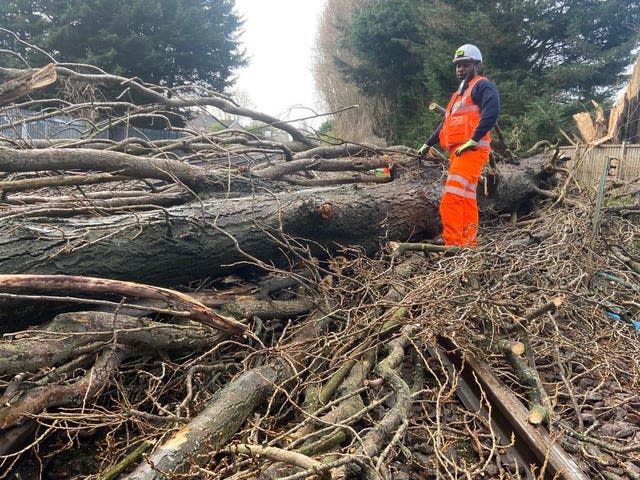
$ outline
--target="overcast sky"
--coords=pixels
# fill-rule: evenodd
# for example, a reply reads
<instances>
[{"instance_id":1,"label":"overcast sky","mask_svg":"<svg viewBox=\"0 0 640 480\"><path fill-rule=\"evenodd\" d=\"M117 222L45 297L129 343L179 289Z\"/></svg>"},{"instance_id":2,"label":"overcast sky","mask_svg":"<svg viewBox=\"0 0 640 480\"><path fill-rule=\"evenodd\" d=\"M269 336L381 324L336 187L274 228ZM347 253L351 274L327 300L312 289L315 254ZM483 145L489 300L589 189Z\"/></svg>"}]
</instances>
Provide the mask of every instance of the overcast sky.
<instances>
[{"instance_id":1,"label":"overcast sky","mask_svg":"<svg viewBox=\"0 0 640 480\"><path fill-rule=\"evenodd\" d=\"M289 114L290 109L301 105L312 108L317 108L317 98L311 70L318 19L326 0L236 0L236 12L245 19L244 32L240 39L247 51L250 63L247 67L237 71L238 80L234 88L239 92L238 101L243 102L242 92L246 92L252 104L245 106L284 119L291 119L306 116L310 112L298 109Z\"/></svg>"}]
</instances>

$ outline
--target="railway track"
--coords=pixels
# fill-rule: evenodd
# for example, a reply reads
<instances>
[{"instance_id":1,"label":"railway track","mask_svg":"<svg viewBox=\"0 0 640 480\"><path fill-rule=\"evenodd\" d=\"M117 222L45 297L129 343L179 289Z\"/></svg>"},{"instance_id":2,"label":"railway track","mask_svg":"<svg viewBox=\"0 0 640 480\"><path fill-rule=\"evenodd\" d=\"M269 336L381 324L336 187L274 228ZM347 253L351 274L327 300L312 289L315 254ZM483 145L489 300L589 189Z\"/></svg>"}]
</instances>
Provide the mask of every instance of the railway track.
<instances>
[{"instance_id":1,"label":"railway track","mask_svg":"<svg viewBox=\"0 0 640 480\"><path fill-rule=\"evenodd\" d=\"M522 479L535 480L540 476L534 476L533 471L544 472L544 479L589 480L587 476L573 459L554 439L544 426L533 426L527 421L528 413L524 406L485 363L467 355L463 358L456 346L450 339L441 338L438 345L430 348L429 353L432 357L439 360L451 376L458 376L456 394L465 407L490 421L492 429L501 445L509 445L513 442L512 446L506 447L502 455L502 463L514 465Z\"/></svg>"}]
</instances>

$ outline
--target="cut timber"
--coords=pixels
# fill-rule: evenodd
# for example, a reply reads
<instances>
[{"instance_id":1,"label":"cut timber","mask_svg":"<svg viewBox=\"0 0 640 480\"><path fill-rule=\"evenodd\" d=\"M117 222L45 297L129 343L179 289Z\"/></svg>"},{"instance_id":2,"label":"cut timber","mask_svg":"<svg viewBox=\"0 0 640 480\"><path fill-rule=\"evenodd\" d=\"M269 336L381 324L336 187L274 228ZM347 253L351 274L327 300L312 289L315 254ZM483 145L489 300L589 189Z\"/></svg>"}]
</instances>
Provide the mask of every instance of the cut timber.
<instances>
[{"instance_id":1,"label":"cut timber","mask_svg":"<svg viewBox=\"0 0 640 480\"><path fill-rule=\"evenodd\" d=\"M125 476L124 480L167 480L169 474L185 472L191 463L200 455L210 456L223 447L242 425L250 414L263 403L276 385L292 374L283 361L278 367L267 365L248 371L217 392L200 414L161 445L156 448L131 474Z\"/></svg>"},{"instance_id":2,"label":"cut timber","mask_svg":"<svg viewBox=\"0 0 640 480\"><path fill-rule=\"evenodd\" d=\"M430 252L439 252L458 253L463 251L463 247L438 245L429 243L423 243L389 242L388 247L391 252L393 257L398 257L409 251Z\"/></svg>"},{"instance_id":3,"label":"cut timber","mask_svg":"<svg viewBox=\"0 0 640 480\"><path fill-rule=\"evenodd\" d=\"M504 355L511 355L520 356L525 353L525 344L519 341L503 340L498 340L498 347Z\"/></svg>"},{"instance_id":4,"label":"cut timber","mask_svg":"<svg viewBox=\"0 0 640 480\"><path fill-rule=\"evenodd\" d=\"M548 411L544 406L540 405L534 405L532 409L530 410L527 418L529 422L533 425L539 425L543 424L547 420L549 416Z\"/></svg>"},{"instance_id":5,"label":"cut timber","mask_svg":"<svg viewBox=\"0 0 640 480\"><path fill-rule=\"evenodd\" d=\"M201 457L208 459L225 445L243 424L250 414L267 400L277 386L291 378L294 373L293 364L305 365L310 361L304 349L298 350L292 349L291 354L287 359L269 357L269 363L244 372L221 389L217 391L201 412L186 425L161 444L130 474L125 476L123 480L163 480L174 474L185 472ZM324 320L313 322L306 328L300 330L296 333L294 342L304 342L318 336L328 323Z\"/></svg>"},{"instance_id":6,"label":"cut timber","mask_svg":"<svg viewBox=\"0 0 640 480\"><path fill-rule=\"evenodd\" d=\"M547 401L547 395L542 386L538 374L533 365L529 365L526 358L521 355L526 352L526 344L522 342L513 342L515 347L503 345L506 341L502 340L498 342L498 346L511 365L518 379L527 389L527 397L534 409ZM534 424L538 416L533 414L532 419ZM544 414L540 422L547 418L547 414ZM515 353L519 351L523 353Z\"/></svg>"},{"instance_id":7,"label":"cut timber","mask_svg":"<svg viewBox=\"0 0 640 480\"><path fill-rule=\"evenodd\" d=\"M553 313L557 311L564 302L564 297L560 296L555 297L540 307L532 311L527 313L524 318L527 322L532 320L548 312Z\"/></svg>"}]
</instances>

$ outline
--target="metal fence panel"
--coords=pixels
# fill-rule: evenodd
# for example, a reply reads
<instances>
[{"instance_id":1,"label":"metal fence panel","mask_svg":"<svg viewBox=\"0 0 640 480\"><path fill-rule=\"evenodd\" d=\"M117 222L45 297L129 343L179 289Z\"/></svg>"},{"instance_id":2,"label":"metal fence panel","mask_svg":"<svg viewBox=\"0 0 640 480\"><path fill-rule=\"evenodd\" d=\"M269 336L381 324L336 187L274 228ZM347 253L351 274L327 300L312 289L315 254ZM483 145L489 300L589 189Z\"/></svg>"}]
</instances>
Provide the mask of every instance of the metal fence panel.
<instances>
[{"instance_id":1,"label":"metal fence panel","mask_svg":"<svg viewBox=\"0 0 640 480\"><path fill-rule=\"evenodd\" d=\"M0 110L0 138L33 140L34 139L80 139L90 137L108 139L118 142L128 138L139 138L149 141L180 138L185 135L180 132L128 126L115 126L96 135L93 130L93 125L88 120L60 115L50 118L29 120L33 117L41 115L41 112L34 112L27 110L10 108Z\"/></svg>"},{"instance_id":2,"label":"metal fence panel","mask_svg":"<svg viewBox=\"0 0 640 480\"><path fill-rule=\"evenodd\" d=\"M116 141L121 141L127 138L140 138L149 141L153 141L169 139L177 139L184 135L179 132L164 130L128 126L117 126L109 129L109 139Z\"/></svg>"}]
</instances>

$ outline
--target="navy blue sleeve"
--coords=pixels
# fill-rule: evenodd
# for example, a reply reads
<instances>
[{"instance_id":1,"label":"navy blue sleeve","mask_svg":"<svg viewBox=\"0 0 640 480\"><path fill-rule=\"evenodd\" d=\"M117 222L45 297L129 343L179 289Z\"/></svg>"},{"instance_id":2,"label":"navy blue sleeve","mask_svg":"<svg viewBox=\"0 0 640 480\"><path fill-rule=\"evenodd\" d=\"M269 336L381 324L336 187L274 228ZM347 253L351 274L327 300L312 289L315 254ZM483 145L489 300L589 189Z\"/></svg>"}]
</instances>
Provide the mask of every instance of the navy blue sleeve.
<instances>
[{"instance_id":1,"label":"navy blue sleeve","mask_svg":"<svg viewBox=\"0 0 640 480\"><path fill-rule=\"evenodd\" d=\"M473 140L477 142L495 126L500 112L500 100L498 91L495 85L488 80L482 80L475 84L471 94L473 101L480 107L481 115L480 121L472 137Z\"/></svg>"},{"instance_id":2,"label":"navy blue sleeve","mask_svg":"<svg viewBox=\"0 0 640 480\"><path fill-rule=\"evenodd\" d=\"M429 146L433 146L439 143L439 135L443 125L443 121L442 121L431 135L425 143Z\"/></svg>"}]
</instances>

